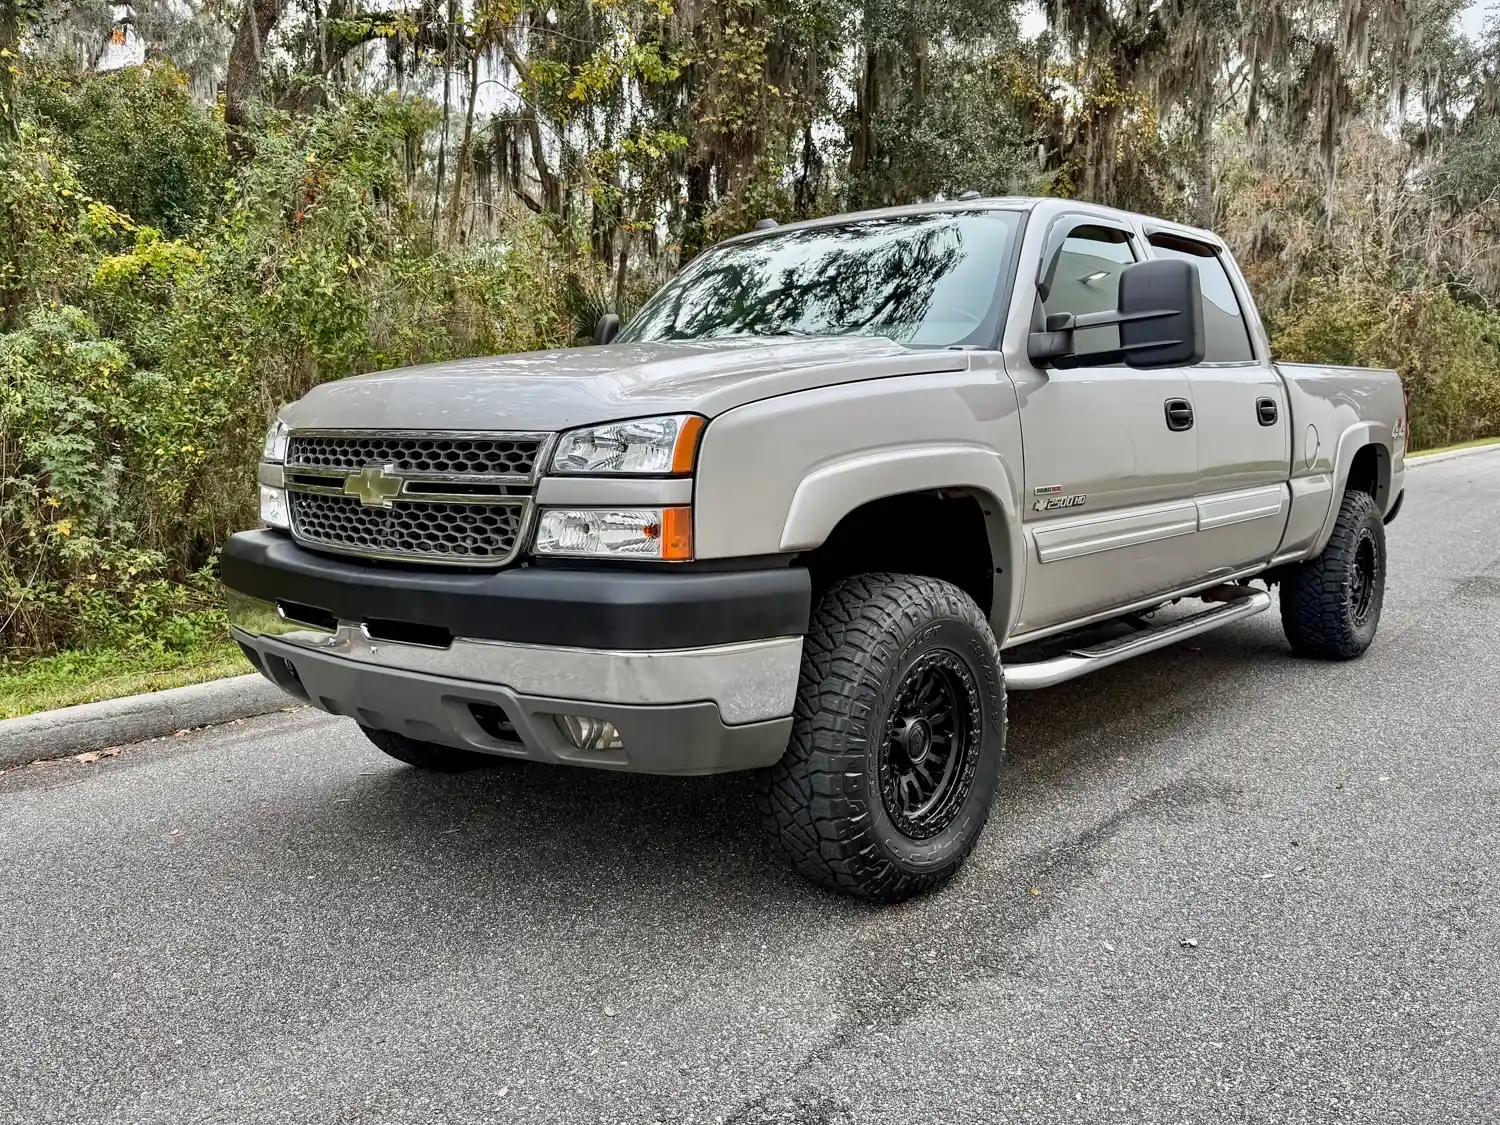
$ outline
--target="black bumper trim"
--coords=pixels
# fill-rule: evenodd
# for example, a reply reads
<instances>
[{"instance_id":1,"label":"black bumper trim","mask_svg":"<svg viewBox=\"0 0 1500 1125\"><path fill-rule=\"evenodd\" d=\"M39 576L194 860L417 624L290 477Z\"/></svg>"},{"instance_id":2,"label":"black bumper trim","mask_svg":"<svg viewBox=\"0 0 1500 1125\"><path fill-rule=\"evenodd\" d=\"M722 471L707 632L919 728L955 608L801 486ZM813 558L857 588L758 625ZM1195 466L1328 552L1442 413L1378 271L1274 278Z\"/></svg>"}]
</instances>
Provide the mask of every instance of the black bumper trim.
<instances>
[{"instance_id":1,"label":"black bumper trim","mask_svg":"<svg viewBox=\"0 0 1500 1125\"><path fill-rule=\"evenodd\" d=\"M223 583L241 594L271 602L284 601L322 610L343 621L389 620L446 629L456 637L557 646L630 651L689 648L806 634L811 610L811 583L806 569L793 567L737 571L626 572L603 565L587 569L524 567L487 573L402 569L335 558L308 551L276 531L254 531L233 535L223 547L220 566Z\"/></svg>"}]
</instances>

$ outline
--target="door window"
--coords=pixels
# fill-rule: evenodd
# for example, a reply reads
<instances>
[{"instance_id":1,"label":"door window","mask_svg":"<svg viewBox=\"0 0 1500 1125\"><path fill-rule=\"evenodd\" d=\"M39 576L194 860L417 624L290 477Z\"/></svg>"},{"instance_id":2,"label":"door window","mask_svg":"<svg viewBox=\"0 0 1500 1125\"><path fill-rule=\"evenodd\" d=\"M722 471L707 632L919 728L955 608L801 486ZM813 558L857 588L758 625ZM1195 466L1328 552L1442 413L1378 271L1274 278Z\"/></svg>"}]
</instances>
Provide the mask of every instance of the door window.
<instances>
[{"instance_id":1,"label":"door window","mask_svg":"<svg viewBox=\"0 0 1500 1125\"><path fill-rule=\"evenodd\" d=\"M1203 299L1205 339L1204 362L1252 362L1254 358L1247 327L1224 264L1215 250L1205 244L1164 235L1155 235L1149 238L1156 257L1190 261L1198 268Z\"/></svg>"},{"instance_id":2,"label":"door window","mask_svg":"<svg viewBox=\"0 0 1500 1125\"><path fill-rule=\"evenodd\" d=\"M1058 251L1050 272L1050 285L1044 305L1045 315L1068 313L1075 316L1115 310L1118 306L1119 273L1135 261L1129 233L1115 228L1080 226L1068 234ZM1079 355L1116 350L1119 345L1118 325L1081 330L1075 333L1075 352Z\"/></svg>"}]
</instances>

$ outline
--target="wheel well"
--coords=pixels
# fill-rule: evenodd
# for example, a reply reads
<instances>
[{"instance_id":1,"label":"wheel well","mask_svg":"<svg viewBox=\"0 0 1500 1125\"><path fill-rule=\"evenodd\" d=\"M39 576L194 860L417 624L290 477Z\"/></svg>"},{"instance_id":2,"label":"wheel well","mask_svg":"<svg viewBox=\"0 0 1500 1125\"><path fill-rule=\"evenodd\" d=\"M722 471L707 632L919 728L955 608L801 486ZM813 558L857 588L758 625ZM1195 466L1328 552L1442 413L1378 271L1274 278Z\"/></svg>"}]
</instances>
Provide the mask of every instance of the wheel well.
<instances>
[{"instance_id":1,"label":"wheel well","mask_svg":"<svg viewBox=\"0 0 1500 1125\"><path fill-rule=\"evenodd\" d=\"M995 586L995 562L990 543L985 506L972 494L940 491L922 491L873 500L846 514L820 546L799 556L798 562L811 572L815 605L825 591L842 579L860 573L885 572L923 575L950 581L969 594L988 617L992 612Z\"/></svg>"},{"instance_id":2,"label":"wheel well","mask_svg":"<svg viewBox=\"0 0 1500 1125\"><path fill-rule=\"evenodd\" d=\"M1365 446L1355 454L1355 460L1349 464L1349 480L1344 486L1345 492L1368 492L1371 499L1380 499L1380 461L1383 451L1379 446Z\"/></svg>"}]
</instances>

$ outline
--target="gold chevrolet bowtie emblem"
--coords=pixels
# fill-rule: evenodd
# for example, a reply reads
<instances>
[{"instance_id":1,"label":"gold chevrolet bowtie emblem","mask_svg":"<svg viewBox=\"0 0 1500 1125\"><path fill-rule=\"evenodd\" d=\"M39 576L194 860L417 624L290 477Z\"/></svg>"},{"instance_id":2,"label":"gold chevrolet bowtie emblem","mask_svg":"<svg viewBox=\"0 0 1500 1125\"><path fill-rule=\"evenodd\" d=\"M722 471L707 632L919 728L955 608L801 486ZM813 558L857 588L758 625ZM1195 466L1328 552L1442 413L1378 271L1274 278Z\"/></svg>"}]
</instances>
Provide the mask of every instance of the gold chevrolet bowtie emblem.
<instances>
[{"instance_id":1,"label":"gold chevrolet bowtie emblem","mask_svg":"<svg viewBox=\"0 0 1500 1125\"><path fill-rule=\"evenodd\" d=\"M345 479L344 493L358 498L363 505L390 507L403 490L404 480L394 473L394 465L368 466L358 473L350 475Z\"/></svg>"}]
</instances>

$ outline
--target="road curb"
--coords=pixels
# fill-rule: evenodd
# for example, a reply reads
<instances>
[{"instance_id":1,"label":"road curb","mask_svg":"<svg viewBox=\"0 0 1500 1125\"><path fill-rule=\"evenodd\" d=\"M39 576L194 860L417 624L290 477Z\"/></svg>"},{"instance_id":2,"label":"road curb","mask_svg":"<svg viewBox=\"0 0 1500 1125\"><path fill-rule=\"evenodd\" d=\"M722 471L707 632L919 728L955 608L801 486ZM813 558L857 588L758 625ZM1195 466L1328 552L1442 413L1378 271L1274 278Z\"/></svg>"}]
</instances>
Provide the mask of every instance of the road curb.
<instances>
[{"instance_id":1,"label":"road curb","mask_svg":"<svg viewBox=\"0 0 1500 1125\"><path fill-rule=\"evenodd\" d=\"M0 721L0 768L8 767L162 737L178 731L262 715L296 705L294 700L259 674L251 674L101 702L84 704Z\"/></svg>"},{"instance_id":2,"label":"road curb","mask_svg":"<svg viewBox=\"0 0 1500 1125\"><path fill-rule=\"evenodd\" d=\"M1478 454L1500 451L1500 440L1487 444L1429 454L1418 454L1406 457L1407 466L1426 464L1431 464Z\"/></svg>"}]
</instances>

